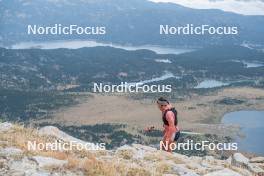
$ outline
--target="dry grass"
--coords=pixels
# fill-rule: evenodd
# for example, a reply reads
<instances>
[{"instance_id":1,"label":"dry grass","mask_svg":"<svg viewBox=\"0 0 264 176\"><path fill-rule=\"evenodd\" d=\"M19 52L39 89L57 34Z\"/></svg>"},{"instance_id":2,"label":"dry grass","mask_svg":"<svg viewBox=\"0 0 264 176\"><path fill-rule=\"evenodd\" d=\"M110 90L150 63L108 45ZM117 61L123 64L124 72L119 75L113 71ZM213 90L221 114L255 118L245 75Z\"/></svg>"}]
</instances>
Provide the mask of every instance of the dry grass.
<instances>
[{"instance_id":1,"label":"dry grass","mask_svg":"<svg viewBox=\"0 0 264 176\"><path fill-rule=\"evenodd\" d=\"M54 167L44 168L50 171L56 171L62 173L68 170L72 172L78 172L82 171L84 175L91 176L147 176L152 174L147 170L150 168L145 168L138 163L132 160L134 154L132 150L121 150L117 152L117 155L112 156L106 151L100 151L93 153L85 150L77 151L79 150L63 151L41 150L28 150L27 141L36 141L36 143L49 143L59 139L49 136L38 135L37 130L29 128L25 128L20 125L15 125L12 129L4 133L0 133L0 141L4 142L0 144L0 148L7 147L15 147L21 149L23 152L21 160L25 156L42 156L55 158L61 160L67 160L69 163L61 167ZM169 169L164 165L159 165L157 169L158 175L163 175L161 174ZM101 156L108 156L114 157L110 162L109 160L97 159ZM161 155L157 156L156 161L162 160Z\"/></svg>"},{"instance_id":2,"label":"dry grass","mask_svg":"<svg viewBox=\"0 0 264 176\"><path fill-rule=\"evenodd\" d=\"M172 161L176 164L184 164L185 163L181 158L177 157L174 156L166 153L167 154L166 158Z\"/></svg>"},{"instance_id":3,"label":"dry grass","mask_svg":"<svg viewBox=\"0 0 264 176\"><path fill-rule=\"evenodd\" d=\"M156 172L159 173L167 173L172 170L171 169L171 168L168 163L162 162L158 164L156 168Z\"/></svg>"},{"instance_id":4,"label":"dry grass","mask_svg":"<svg viewBox=\"0 0 264 176\"><path fill-rule=\"evenodd\" d=\"M76 170L81 169L83 170L85 174L90 175L103 175L110 176L117 172L113 164L101 162L96 159L94 154L84 150L80 151L76 150L68 151L63 151L41 150L29 150L27 145L28 141L36 141L36 143L44 143L53 142L58 139L54 137L48 136L42 136L38 135L36 130L29 128L25 128L19 125L15 125L12 129L7 132L1 133L0 137L0 141L7 141L6 145L2 145L0 147L16 147L22 150L24 155L29 156L33 156L37 155L42 156L55 158L61 160L68 160L68 165L67 163L66 169ZM58 169L60 168L48 168L51 170Z\"/></svg>"},{"instance_id":5,"label":"dry grass","mask_svg":"<svg viewBox=\"0 0 264 176\"><path fill-rule=\"evenodd\" d=\"M1 133L0 138L1 141L7 141L7 146L14 146L21 149L25 152L33 154L34 153L39 151L30 152L28 149L27 145L28 141L36 141L36 143L42 143L46 141L50 141L51 139L52 138L39 137L41 136L37 135L37 131L33 129L29 128L25 128L22 126L18 125L14 125L14 126L11 130L6 133Z\"/></svg>"},{"instance_id":6,"label":"dry grass","mask_svg":"<svg viewBox=\"0 0 264 176\"><path fill-rule=\"evenodd\" d=\"M132 159L133 155L133 151L131 150L119 150L117 153L118 156L124 159L128 160Z\"/></svg>"},{"instance_id":7,"label":"dry grass","mask_svg":"<svg viewBox=\"0 0 264 176\"><path fill-rule=\"evenodd\" d=\"M86 159L80 164L80 168L83 169L88 176L92 176L96 175L101 176L115 176L117 172L118 173L116 168L114 164L104 162L96 160L97 159L94 158L90 159Z\"/></svg>"},{"instance_id":8,"label":"dry grass","mask_svg":"<svg viewBox=\"0 0 264 176\"><path fill-rule=\"evenodd\" d=\"M23 155L18 157L30 156L34 156L36 155L50 157L62 160L67 160L68 164L61 166L45 168L50 171L55 171L63 174L64 172L69 171L73 173L81 172L85 175L90 176L149 176L153 175L157 176L172 173L172 165L186 163L185 158L178 157L169 153L162 151L150 152L146 152L143 160L133 160L134 151L130 149L124 150L118 150L115 154L110 151L97 151L93 153L85 150L77 151L79 150L63 151L40 150L29 151L27 147L27 141L35 141L38 143L54 142L54 140L59 140L54 137L48 136L40 136L35 129L27 128L19 125L15 125L9 132L0 133L0 148L7 147L16 147L23 150ZM223 162L215 163L217 162L212 162L212 164L225 166L243 175L248 174L243 169L231 166ZM199 168L187 164L187 167L193 170L199 170ZM0 161L0 168L4 167L4 163ZM199 173L204 173L207 171L199 171Z\"/></svg>"},{"instance_id":9,"label":"dry grass","mask_svg":"<svg viewBox=\"0 0 264 176\"><path fill-rule=\"evenodd\" d=\"M40 153L42 156L50 157L61 160L66 160L70 157L69 156L67 153L60 151L44 151Z\"/></svg>"},{"instance_id":10,"label":"dry grass","mask_svg":"<svg viewBox=\"0 0 264 176\"><path fill-rule=\"evenodd\" d=\"M144 160L149 161L155 162L159 162L163 160L163 159L162 155L159 155L155 153L151 154L146 154L146 157L145 155Z\"/></svg>"},{"instance_id":11,"label":"dry grass","mask_svg":"<svg viewBox=\"0 0 264 176\"><path fill-rule=\"evenodd\" d=\"M80 162L81 162L79 158L73 157L69 157L68 159L68 163L67 168L71 170L72 169L74 169L79 168L80 164Z\"/></svg>"},{"instance_id":12,"label":"dry grass","mask_svg":"<svg viewBox=\"0 0 264 176\"><path fill-rule=\"evenodd\" d=\"M148 171L142 168L130 168L127 173L127 176L151 176L151 173Z\"/></svg>"}]
</instances>

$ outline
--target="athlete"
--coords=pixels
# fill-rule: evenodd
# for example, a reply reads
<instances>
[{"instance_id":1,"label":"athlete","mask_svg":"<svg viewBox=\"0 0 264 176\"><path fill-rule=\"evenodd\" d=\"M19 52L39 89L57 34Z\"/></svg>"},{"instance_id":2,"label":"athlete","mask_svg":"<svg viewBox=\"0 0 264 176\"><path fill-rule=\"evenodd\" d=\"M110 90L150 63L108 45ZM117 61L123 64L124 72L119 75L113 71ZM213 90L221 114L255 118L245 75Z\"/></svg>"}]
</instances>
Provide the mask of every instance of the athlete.
<instances>
[{"instance_id":1,"label":"athlete","mask_svg":"<svg viewBox=\"0 0 264 176\"><path fill-rule=\"evenodd\" d=\"M170 104L168 100L162 97L160 97L157 101L157 105L159 109L162 113L162 118L164 130L163 133L163 144L168 144L166 145L170 146L171 143L175 142L179 139L180 135L180 130L178 126L177 113L176 109ZM171 151L170 147L166 147L168 148L161 148L166 151L171 152ZM154 126L147 128L146 131L150 131L156 128L152 127Z\"/></svg>"}]
</instances>

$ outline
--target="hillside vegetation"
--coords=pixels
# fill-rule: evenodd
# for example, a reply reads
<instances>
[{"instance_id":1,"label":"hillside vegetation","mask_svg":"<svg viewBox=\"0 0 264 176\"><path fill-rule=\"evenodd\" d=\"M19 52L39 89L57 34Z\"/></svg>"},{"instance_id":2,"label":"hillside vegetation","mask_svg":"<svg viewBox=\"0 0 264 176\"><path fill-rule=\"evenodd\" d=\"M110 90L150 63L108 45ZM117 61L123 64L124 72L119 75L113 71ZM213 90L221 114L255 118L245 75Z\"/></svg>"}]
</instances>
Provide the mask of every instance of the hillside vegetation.
<instances>
[{"instance_id":1,"label":"hillside vegetation","mask_svg":"<svg viewBox=\"0 0 264 176\"><path fill-rule=\"evenodd\" d=\"M211 156L199 157L189 157L180 154L163 152L151 147L137 144L121 146L115 150L100 150L96 151L78 150L63 151L37 150L28 150L27 141L36 141L36 143L45 143L60 140L63 144L74 140L83 143L92 144L74 138L59 130L55 127L49 126L44 127L38 130L8 123L0 123L0 169L0 175L30 175L34 174L39 175L90 175L121 176L125 175L138 176L175 175L188 175L197 176L201 175L212 176L218 175L239 176L261 175L264 171L262 171L264 159L261 157L248 159L238 152L226 160L218 160Z\"/></svg>"}]
</instances>

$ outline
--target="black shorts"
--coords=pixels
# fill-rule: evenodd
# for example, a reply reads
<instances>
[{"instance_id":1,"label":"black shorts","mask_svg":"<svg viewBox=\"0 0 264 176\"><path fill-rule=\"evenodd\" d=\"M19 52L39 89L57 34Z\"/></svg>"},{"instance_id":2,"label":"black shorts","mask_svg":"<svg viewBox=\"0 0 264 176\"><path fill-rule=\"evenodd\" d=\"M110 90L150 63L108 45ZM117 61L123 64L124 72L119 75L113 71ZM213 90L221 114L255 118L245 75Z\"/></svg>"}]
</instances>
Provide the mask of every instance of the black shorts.
<instances>
[{"instance_id":1,"label":"black shorts","mask_svg":"<svg viewBox=\"0 0 264 176\"><path fill-rule=\"evenodd\" d=\"M179 139L180 135L180 131L176 132L174 139L174 141L177 141Z\"/></svg>"}]
</instances>

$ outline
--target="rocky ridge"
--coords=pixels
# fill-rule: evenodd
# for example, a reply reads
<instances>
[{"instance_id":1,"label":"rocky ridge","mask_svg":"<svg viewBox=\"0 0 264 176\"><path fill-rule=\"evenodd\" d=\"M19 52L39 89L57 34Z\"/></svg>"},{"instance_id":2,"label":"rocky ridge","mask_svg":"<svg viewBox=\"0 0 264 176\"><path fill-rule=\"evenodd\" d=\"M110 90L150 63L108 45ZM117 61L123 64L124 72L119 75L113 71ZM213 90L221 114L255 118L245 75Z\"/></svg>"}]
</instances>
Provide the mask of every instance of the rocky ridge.
<instances>
[{"instance_id":1,"label":"rocky ridge","mask_svg":"<svg viewBox=\"0 0 264 176\"><path fill-rule=\"evenodd\" d=\"M235 153L226 160L222 160L216 159L212 156L198 157L194 156L190 157L176 153L171 154L154 148L138 144L134 144L130 146L126 145L122 146L115 150L103 150L79 151L75 150L71 151L29 151L26 143L29 139L38 143L59 140L65 143L72 141L77 141L85 145L93 146L94 144L83 141L73 137L61 131L57 128L52 126L48 126L38 129L26 128L22 126L5 122L0 124L0 175L13 176L53 176L98 175L133 175L143 176L147 175L152 176L160 175L169 176L198 176L202 175L207 176L240 176L263 175L264 161L264 157L247 158L240 153Z\"/></svg>"}]
</instances>

